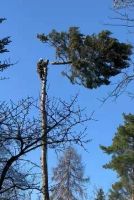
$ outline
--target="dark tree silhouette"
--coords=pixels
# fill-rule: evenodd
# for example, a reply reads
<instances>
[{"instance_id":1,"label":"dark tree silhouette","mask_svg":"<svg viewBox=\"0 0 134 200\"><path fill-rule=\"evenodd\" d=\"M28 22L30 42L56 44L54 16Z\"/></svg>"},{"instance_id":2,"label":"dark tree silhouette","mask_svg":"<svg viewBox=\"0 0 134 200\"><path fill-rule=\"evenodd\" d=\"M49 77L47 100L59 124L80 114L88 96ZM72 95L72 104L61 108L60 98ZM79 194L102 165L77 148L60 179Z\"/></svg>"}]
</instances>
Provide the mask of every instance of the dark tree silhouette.
<instances>
[{"instance_id":1,"label":"dark tree silhouette","mask_svg":"<svg viewBox=\"0 0 134 200\"><path fill-rule=\"evenodd\" d=\"M38 118L32 117L32 108L36 108L39 113L39 109L36 101L31 98L27 98L22 100L16 104L11 102L10 106L5 103L0 103L0 149L1 153L0 158L0 198L7 196L14 200L21 199L25 191L37 190L42 193L39 182L36 178L36 173L34 174L28 170L34 168L38 166L31 161L26 159L26 161L24 156L28 153L44 145L42 142L45 136L40 134L42 130L40 126L41 122ZM74 142L82 146L84 142L88 142L85 138L85 128L78 133L75 132L75 126L78 126L90 119L82 116L82 112L79 108L75 107L76 98L75 96L69 104L64 101L56 102L56 100L51 101L47 101L47 128L46 132L47 136L47 147L51 148L55 150L59 150L64 148L66 143L70 143ZM39 173L40 169L39 167L38 171Z\"/></svg>"},{"instance_id":2,"label":"dark tree silhouette","mask_svg":"<svg viewBox=\"0 0 134 200\"><path fill-rule=\"evenodd\" d=\"M101 188L97 190L95 199L93 200L106 200L105 194L102 188Z\"/></svg>"},{"instance_id":3,"label":"dark tree silhouette","mask_svg":"<svg viewBox=\"0 0 134 200\"><path fill-rule=\"evenodd\" d=\"M0 199L12 199L14 200L23 199L24 194L23 191L35 189L39 189L38 185L36 185L34 181L35 177L29 170L29 169L34 167L31 161L25 160L24 155L35 148L37 144L39 136L39 121L35 119L30 119L29 114L33 101L32 99L28 98L24 99L16 104L11 102L10 106L4 102L0 104L0 153L1 151L0 158ZM25 169L24 167L25 164Z\"/></svg>"},{"instance_id":4,"label":"dark tree silhouette","mask_svg":"<svg viewBox=\"0 0 134 200\"><path fill-rule=\"evenodd\" d=\"M103 166L107 169L111 169L117 172L117 173L119 177L119 182L115 183L112 187L112 189L110 193L111 199L129 199L133 200L134 198L134 130L134 115L130 114L128 115L124 115L124 121L125 119L124 125L120 125L114 138L113 139L112 145L108 146L109 147L101 146L102 150L109 155L113 156L112 157L110 162Z\"/></svg>"},{"instance_id":5,"label":"dark tree silhouette","mask_svg":"<svg viewBox=\"0 0 134 200\"><path fill-rule=\"evenodd\" d=\"M2 54L10 51L5 47L11 42L9 35L8 37L3 37L5 38L0 39L0 54ZM2 61L0 58L0 70L1 72L11 66L12 64L7 60ZM0 18L0 23L1 23L5 20L7 19L3 18Z\"/></svg>"}]
</instances>

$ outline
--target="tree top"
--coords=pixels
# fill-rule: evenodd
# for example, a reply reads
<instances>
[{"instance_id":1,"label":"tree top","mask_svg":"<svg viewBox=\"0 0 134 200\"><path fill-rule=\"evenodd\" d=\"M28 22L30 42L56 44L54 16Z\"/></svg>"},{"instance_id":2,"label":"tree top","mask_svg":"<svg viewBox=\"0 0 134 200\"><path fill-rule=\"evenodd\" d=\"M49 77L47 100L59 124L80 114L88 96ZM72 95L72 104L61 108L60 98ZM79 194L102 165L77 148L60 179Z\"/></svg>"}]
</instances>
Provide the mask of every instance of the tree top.
<instances>
[{"instance_id":1,"label":"tree top","mask_svg":"<svg viewBox=\"0 0 134 200\"><path fill-rule=\"evenodd\" d=\"M74 84L76 83L90 89L96 88L102 85L109 85L111 81L110 82L110 78L117 75L121 73L123 69L130 66L130 57L132 53L132 45L121 42L117 39L111 36L111 32L107 30L100 32L99 34L85 35L81 33L78 27L70 27L67 32L57 32L56 30L52 30L48 35L42 34L38 34L37 37L42 43L47 43L55 49L55 53L56 61L61 62L64 64L68 63L70 67L68 69L66 73L64 70L63 75L69 78L70 82Z\"/></svg>"}]
</instances>

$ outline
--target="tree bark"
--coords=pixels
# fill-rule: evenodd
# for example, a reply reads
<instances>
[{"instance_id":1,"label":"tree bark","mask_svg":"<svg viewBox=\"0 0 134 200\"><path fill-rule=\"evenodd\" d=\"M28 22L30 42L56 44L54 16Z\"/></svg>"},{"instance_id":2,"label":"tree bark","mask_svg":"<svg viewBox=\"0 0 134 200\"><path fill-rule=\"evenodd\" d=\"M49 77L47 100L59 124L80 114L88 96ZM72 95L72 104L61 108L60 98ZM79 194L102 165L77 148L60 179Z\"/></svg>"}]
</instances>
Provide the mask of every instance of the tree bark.
<instances>
[{"instance_id":1,"label":"tree bark","mask_svg":"<svg viewBox=\"0 0 134 200\"><path fill-rule=\"evenodd\" d=\"M134 184L132 187L132 200L134 200Z\"/></svg>"},{"instance_id":2,"label":"tree bark","mask_svg":"<svg viewBox=\"0 0 134 200\"><path fill-rule=\"evenodd\" d=\"M41 95L40 102L41 114L41 118L42 124L41 122L42 130L42 143L41 158L42 176L42 190L43 196L42 200L49 200L49 195L48 178L48 171L47 154L47 114L46 107L47 91L46 93L47 78L48 60L47 61L43 61L42 59L42 64L40 61L41 65L38 67L41 67L38 72L42 74L39 74L39 75L41 79Z\"/></svg>"}]
</instances>

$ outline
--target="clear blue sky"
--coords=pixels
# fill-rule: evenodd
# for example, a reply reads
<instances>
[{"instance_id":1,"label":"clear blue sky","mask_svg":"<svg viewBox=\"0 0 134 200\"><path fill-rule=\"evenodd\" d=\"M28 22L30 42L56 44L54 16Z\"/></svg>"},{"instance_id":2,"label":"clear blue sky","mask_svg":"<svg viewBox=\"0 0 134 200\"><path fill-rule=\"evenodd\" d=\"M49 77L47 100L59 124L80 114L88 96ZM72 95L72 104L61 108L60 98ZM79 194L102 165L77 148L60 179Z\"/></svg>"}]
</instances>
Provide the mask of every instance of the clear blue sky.
<instances>
[{"instance_id":1,"label":"clear blue sky","mask_svg":"<svg viewBox=\"0 0 134 200\"><path fill-rule=\"evenodd\" d=\"M12 42L9 46L10 53L4 55L14 62L18 61L18 63L2 74L11 78L0 83L1 98L0 100L7 100L11 99L16 101L27 96L39 97L39 88L40 86L36 71L36 64L39 58L48 58L52 61L54 59L53 55L53 51L38 41L36 37L37 33L47 33L54 28L58 30L67 30L69 26L78 26L83 33L96 33L104 29L109 29L114 32L114 36L118 37L122 41L128 40L127 30L117 27L106 26L103 24L109 21L108 17L113 15L110 9L112 5L112 1L104 0L82 0L84 1L76 0L70 0L66 1L60 0L55 1L53 0L7 0L1 0L0 9L1 17L7 18L7 21L2 24L1 29L0 37L7 36L7 35L11 36ZM133 102L127 96L123 95L115 102L109 101L100 108L100 103L97 99L105 96L110 89L110 87L102 87L96 90L88 90L78 86L73 85L65 78L60 73L64 67L54 67L49 70L49 80L50 88L49 92L50 96L63 97L65 100L79 91L79 102L81 107L86 107L86 112L90 114L94 109L95 111L94 117L99 121L95 122L89 122L88 127L88 134L92 141L87 147L89 154L81 150L78 152L82 153L83 160L86 166L86 174L91 178L89 190L92 190L95 184L98 188L102 186L106 191L115 179L115 175L111 171L103 169L102 166L109 158L100 151L99 144L108 145L110 144L113 136L119 124L123 122L122 115L123 112L128 113L134 111ZM49 162L50 170L51 175L51 167L55 166L55 162Z\"/></svg>"}]
</instances>

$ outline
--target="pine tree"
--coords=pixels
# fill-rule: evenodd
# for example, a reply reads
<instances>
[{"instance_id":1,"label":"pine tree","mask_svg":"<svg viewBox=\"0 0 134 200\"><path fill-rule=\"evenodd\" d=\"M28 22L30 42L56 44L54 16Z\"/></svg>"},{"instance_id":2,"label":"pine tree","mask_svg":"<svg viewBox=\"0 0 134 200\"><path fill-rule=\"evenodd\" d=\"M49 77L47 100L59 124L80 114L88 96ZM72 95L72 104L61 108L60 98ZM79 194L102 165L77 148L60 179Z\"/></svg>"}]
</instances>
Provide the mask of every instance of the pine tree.
<instances>
[{"instance_id":1,"label":"pine tree","mask_svg":"<svg viewBox=\"0 0 134 200\"><path fill-rule=\"evenodd\" d=\"M99 33L100 34L85 35L80 32L78 27L72 27L66 32L57 32L56 30L52 30L52 32L47 35L41 34L36 35L42 42L47 43L54 47L56 51L56 56L57 62L51 64L69 64L70 66L67 72L63 72L63 75L67 76L72 83L76 83L82 85L87 88L93 89L98 87L102 85L110 85L110 78L117 75L121 73L123 69L129 67L130 56L132 53L132 46L129 44L121 43L115 38L111 37L111 32L106 30Z\"/></svg>"},{"instance_id":2,"label":"pine tree","mask_svg":"<svg viewBox=\"0 0 134 200\"><path fill-rule=\"evenodd\" d=\"M0 39L0 54L2 54L8 52L8 49L5 47L11 42L10 37L3 37L5 38ZM1 72L12 65L12 64L7 61L8 60L1 61L0 59L0 72ZM7 19L3 18L0 18L0 23L1 23L5 20Z\"/></svg>"},{"instance_id":3,"label":"pine tree","mask_svg":"<svg viewBox=\"0 0 134 200\"><path fill-rule=\"evenodd\" d=\"M105 200L105 196L104 192L102 188L101 187L98 191L97 189L97 192L95 200Z\"/></svg>"},{"instance_id":4,"label":"pine tree","mask_svg":"<svg viewBox=\"0 0 134 200\"><path fill-rule=\"evenodd\" d=\"M87 35L81 34L78 27L70 27L68 32L58 32L54 30L47 35L43 34L38 34L37 36L43 43L47 43L51 46L55 48L56 60L51 63L47 58L46 60L42 59L37 63L37 67L41 82L42 87L41 92L41 101L42 129L42 133L43 139L42 144L42 167L43 187L42 186L43 192L44 200L49 200L48 182L47 161L47 134L46 127L47 127L46 102L45 104L47 94L46 91L47 75L47 71L48 65L69 65L67 73L64 71L63 73L73 84L76 83L90 89L96 88L102 85L110 85L110 78L117 75L121 73L123 69L129 67L130 63L129 63L132 52L132 46L129 44L121 43L115 38L111 37L111 31L103 31L99 34ZM46 166L45 169L43 166Z\"/></svg>"},{"instance_id":5,"label":"pine tree","mask_svg":"<svg viewBox=\"0 0 134 200\"><path fill-rule=\"evenodd\" d=\"M129 192L128 192L121 181L119 181L115 183L112 185L112 187L109 192L109 200L125 200L132 199Z\"/></svg>"},{"instance_id":6,"label":"pine tree","mask_svg":"<svg viewBox=\"0 0 134 200\"><path fill-rule=\"evenodd\" d=\"M115 194L117 200L122 198L127 199L134 199L134 115L130 114L126 115L124 113L124 125L120 125L113 139L112 145L107 147L101 145L101 149L107 154L112 156L111 161L107 164L103 166L107 169L111 169L117 172L117 173L119 177L119 182L115 183L112 187L112 190L110 191L112 198Z\"/></svg>"},{"instance_id":7,"label":"pine tree","mask_svg":"<svg viewBox=\"0 0 134 200\"><path fill-rule=\"evenodd\" d=\"M88 182L89 179L88 178L84 178L84 167L82 164L81 157L76 151L73 147L69 147L59 159L57 167L54 168L53 173L53 177L52 179L55 183L55 187L54 185L51 197L51 200L75 200L84 199L86 192L85 194L85 190L84 183Z\"/></svg>"}]
</instances>

